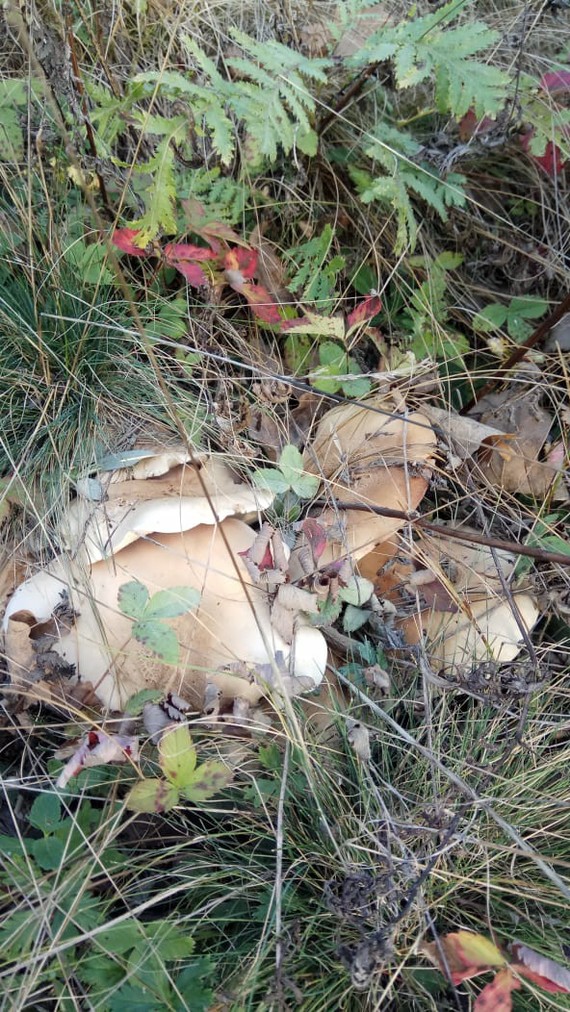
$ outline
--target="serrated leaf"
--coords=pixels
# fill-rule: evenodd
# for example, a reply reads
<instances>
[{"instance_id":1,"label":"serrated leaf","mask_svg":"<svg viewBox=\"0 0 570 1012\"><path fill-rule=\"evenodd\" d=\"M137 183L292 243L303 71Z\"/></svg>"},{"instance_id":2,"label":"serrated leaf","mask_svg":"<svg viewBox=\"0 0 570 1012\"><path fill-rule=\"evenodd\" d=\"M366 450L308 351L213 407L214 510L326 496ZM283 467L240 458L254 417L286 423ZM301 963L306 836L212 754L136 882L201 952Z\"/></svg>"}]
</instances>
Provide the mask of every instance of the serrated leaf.
<instances>
[{"instance_id":1,"label":"serrated leaf","mask_svg":"<svg viewBox=\"0 0 570 1012\"><path fill-rule=\"evenodd\" d=\"M61 821L61 803L57 795L53 793L41 793L34 801L28 817L30 824L44 833L48 834L54 831Z\"/></svg>"},{"instance_id":2,"label":"serrated leaf","mask_svg":"<svg viewBox=\"0 0 570 1012\"><path fill-rule=\"evenodd\" d=\"M489 305L474 316L473 322L474 328L484 333L498 329L503 326L507 319L508 313L507 307L497 303Z\"/></svg>"},{"instance_id":3,"label":"serrated leaf","mask_svg":"<svg viewBox=\"0 0 570 1012\"><path fill-rule=\"evenodd\" d=\"M297 319L287 320L282 323L282 330L290 334L302 334L313 335L319 337L328 337L344 341L346 328L345 323L342 317L333 317L323 316L306 309L306 316Z\"/></svg>"},{"instance_id":4,"label":"serrated leaf","mask_svg":"<svg viewBox=\"0 0 570 1012\"><path fill-rule=\"evenodd\" d=\"M303 466L303 460L299 450L294 445L286 445L281 453L279 461L279 467L288 485L300 498L309 498L315 495L320 485L320 478L305 472Z\"/></svg>"},{"instance_id":5,"label":"serrated leaf","mask_svg":"<svg viewBox=\"0 0 570 1012\"><path fill-rule=\"evenodd\" d=\"M127 702L124 708L125 715L133 717L139 716L143 712L144 706L148 703L158 703L164 699L164 692L160 690L147 689L143 689L131 696Z\"/></svg>"},{"instance_id":6,"label":"serrated leaf","mask_svg":"<svg viewBox=\"0 0 570 1012\"><path fill-rule=\"evenodd\" d=\"M165 733L161 739L159 746L159 759L162 771L169 781L181 791L193 782L197 760L195 747L188 729L184 724Z\"/></svg>"},{"instance_id":7,"label":"serrated leaf","mask_svg":"<svg viewBox=\"0 0 570 1012\"><path fill-rule=\"evenodd\" d=\"M146 587L138 581L134 580L120 586L118 592L118 605L121 612L131 618L138 619L143 615L149 599L149 593Z\"/></svg>"},{"instance_id":8,"label":"serrated leaf","mask_svg":"<svg viewBox=\"0 0 570 1012\"><path fill-rule=\"evenodd\" d=\"M47 871L51 871L59 869L63 863L66 847L65 842L54 836L48 836L41 839L33 840L28 842L29 849L35 860L41 869Z\"/></svg>"},{"instance_id":9,"label":"serrated leaf","mask_svg":"<svg viewBox=\"0 0 570 1012\"><path fill-rule=\"evenodd\" d=\"M174 618L182 615L198 606L201 598L200 592L194 588L186 586L170 588L157 592L150 597L144 611L144 620L155 619Z\"/></svg>"},{"instance_id":10,"label":"serrated leaf","mask_svg":"<svg viewBox=\"0 0 570 1012\"><path fill-rule=\"evenodd\" d=\"M252 479L257 487L268 490L276 494L281 494L287 491L290 487L288 483L281 472L275 469L269 468L255 470L252 475Z\"/></svg>"},{"instance_id":11,"label":"serrated leaf","mask_svg":"<svg viewBox=\"0 0 570 1012\"><path fill-rule=\"evenodd\" d=\"M232 773L222 762L210 761L203 764L196 769L191 784L182 789L182 794L189 800L198 804L208 799L225 787L232 780Z\"/></svg>"},{"instance_id":12,"label":"serrated leaf","mask_svg":"<svg viewBox=\"0 0 570 1012\"><path fill-rule=\"evenodd\" d=\"M179 801L179 793L176 787L166 781L157 779L145 779L134 786L129 792L125 800L126 807L132 811L150 813L162 814L171 810Z\"/></svg>"},{"instance_id":13,"label":"serrated leaf","mask_svg":"<svg viewBox=\"0 0 570 1012\"><path fill-rule=\"evenodd\" d=\"M142 619L133 623L132 632L133 637L144 646L151 650L165 663L176 664L179 658L179 644L175 631L159 620L153 619L148 620Z\"/></svg>"}]
</instances>

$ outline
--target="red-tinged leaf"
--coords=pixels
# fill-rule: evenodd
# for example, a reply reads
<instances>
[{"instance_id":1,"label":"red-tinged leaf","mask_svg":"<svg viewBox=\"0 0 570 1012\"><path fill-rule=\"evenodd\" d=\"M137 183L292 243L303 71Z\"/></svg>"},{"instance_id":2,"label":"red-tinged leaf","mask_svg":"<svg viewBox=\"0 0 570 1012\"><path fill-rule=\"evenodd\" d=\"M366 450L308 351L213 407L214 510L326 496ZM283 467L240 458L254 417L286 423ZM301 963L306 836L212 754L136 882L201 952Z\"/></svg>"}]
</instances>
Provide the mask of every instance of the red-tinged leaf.
<instances>
[{"instance_id":1,"label":"red-tinged leaf","mask_svg":"<svg viewBox=\"0 0 570 1012\"><path fill-rule=\"evenodd\" d=\"M474 1012L512 1012L512 991L521 988L520 982L512 975L510 969L506 968L499 971L491 982L484 987L474 1003Z\"/></svg>"},{"instance_id":2,"label":"red-tinged leaf","mask_svg":"<svg viewBox=\"0 0 570 1012\"><path fill-rule=\"evenodd\" d=\"M495 124L493 120L488 117L479 118L472 108L459 120L459 136L462 141L468 141L475 135L479 136L487 133L492 129Z\"/></svg>"},{"instance_id":3,"label":"red-tinged leaf","mask_svg":"<svg viewBox=\"0 0 570 1012\"><path fill-rule=\"evenodd\" d=\"M115 229L111 237L112 243L123 252L136 256L147 256L148 254L146 247L142 248L136 244L136 240L141 231L128 228L122 228L120 229Z\"/></svg>"},{"instance_id":4,"label":"red-tinged leaf","mask_svg":"<svg viewBox=\"0 0 570 1012\"><path fill-rule=\"evenodd\" d=\"M282 320L279 305L273 302L270 295L264 287L257 284L245 283L238 288L235 288L247 301L255 315L266 323L273 324L280 324ZM234 284L230 286L234 289Z\"/></svg>"},{"instance_id":5,"label":"red-tinged leaf","mask_svg":"<svg viewBox=\"0 0 570 1012\"><path fill-rule=\"evenodd\" d=\"M247 247L247 242L244 238L239 236L233 229L224 223L214 221L201 226L198 233L208 240L215 249L214 244L216 240L221 240L224 242L231 242L243 247ZM216 243L219 249L219 242Z\"/></svg>"},{"instance_id":6,"label":"red-tinged leaf","mask_svg":"<svg viewBox=\"0 0 570 1012\"><path fill-rule=\"evenodd\" d=\"M570 92L570 70L557 70L559 71L550 72L543 75L540 81L540 88L544 91L551 95Z\"/></svg>"},{"instance_id":7,"label":"red-tinged leaf","mask_svg":"<svg viewBox=\"0 0 570 1012\"><path fill-rule=\"evenodd\" d=\"M458 984L465 980L498 966L503 966L506 961L498 948L489 940L483 936L467 931L460 931L440 937L439 944L433 943L423 943L422 951L454 984ZM445 957L445 962L441 957L442 952Z\"/></svg>"},{"instance_id":8,"label":"red-tinged leaf","mask_svg":"<svg viewBox=\"0 0 570 1012\"><path fill-rule=\"evenodd\" d=\"M171 266L175 267L186 279L191 286L198 288L209 284L209 279L202 267L198 264L187 261L171 261Z\"/></svg>"},{"instance_id":9,"label":"red-tinged leaf","mask_svg":"<svg viewBox=\"0 0 570 1012\"><path fill-rule=\"evenodd\" d=\"M256 565L259 571L266 571L273 570L275 566L270 543L269 541L265 548L261 559L253 558L254 546L251 546L250 549L238 552L238 555L248 560L255 565Z\"/></svg>"},{"instance_id":10,"label":"red-tinged leaf","mask_svg":"<svg viewBox=\"0 0 570 1012\"><path fill-rule=\"evenodd\" d=\"M377 295L372 295L361 301L348 316L347 321L348 329L365 323L372 319L380 311L382 304L380 299Z\"/></svg>"},{"instance_id":11,"label":"red-tinged leaf","mask_svg":"<svg viewBox=\"0 0 570 1012\"><path fill-rule=\"evenodd\" d=\"M491 940L479 934L464 930L444 936L447 943L454 946L459 956L468 964L482 966L503 966L506 962L505 957L500 950Z\"/></svg>"},{"instance_id":12,"label":"red-tinged leaf","mask_svg":"<svg viewBox=\"0 0 570 1012\"><path fill-rule=\"evenodd\" d=\"M325 550L327 543L327 533L323 526L316 520L312 518L308 518L302 522L301 529L310 546L314 562L316 563Z\"/></svg>"},{"instance_id":13,"label":"red-tinged leaf","mask_svg":"<svg viewBox=\"0 0 570 1012\"><path fill-rule=\"evenodd\" d=\"M223 266L226 272L226 276L231 287L239 291L239 286L243 284L244 282L253 278L257 267L258 255L256 251L250 248L235 248L226 253L223 260Z\"/></svg>"},{"instance_id":14,"label":"red-tinged leaf","mask_svg":"<svg viewBox=\"0 0 570 1012\"><path fill-rule=\"evenodd\" d=\"M523 150L529 152L531 157L549 176L554 177L560 173L565 166L566 162L562 155L561 149L551 141L548 142L542 155L535 155L530 152L530 147L531 141L534 135L534 130L532 128L520 136L520 143Z\"/></svg>"},{"instance_id":15,"label":"red-tinged leaf","mask_svg":"<svg viewBox=\"0 0 570 1012\"><path fill-rule=\"evenodd\" d=\"M510 948L517 962L512 966L518 973L547 991L553 993L570 993L570 969L520 943L516 942Z\"/></svg>"},{"instance_id":16,"label":"red-tinged leaf","mask_svg":"<svg viewBox=\"0 0 570 1012\"><path fill-rule=\"evenodd\" d=\"M169 243L164 248L164 257L167 262L179 268L180 262L202 262L208 260L216 259L216 253L209 247L202 247L194 244L184 243Z\"/></svg>"}]
</instances>

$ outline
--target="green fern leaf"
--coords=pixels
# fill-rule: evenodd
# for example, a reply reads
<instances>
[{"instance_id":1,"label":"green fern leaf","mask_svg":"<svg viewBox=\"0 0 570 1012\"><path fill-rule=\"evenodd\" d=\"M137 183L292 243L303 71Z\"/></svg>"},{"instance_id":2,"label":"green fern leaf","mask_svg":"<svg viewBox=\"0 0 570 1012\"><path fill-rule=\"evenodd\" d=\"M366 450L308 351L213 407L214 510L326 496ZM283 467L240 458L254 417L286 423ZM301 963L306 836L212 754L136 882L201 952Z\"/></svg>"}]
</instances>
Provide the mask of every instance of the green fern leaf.
<instances>
[{"instance_id":1,"label":"green fern leaf","mask_svg":"<svg viewBox=\"0 0 570 1012\"><path fill-rule=\"evenodd\" d=\"M176 190L174 171L174 154L170 143L172 135L165 137L159 144L152 159L144 165L134 167L136 172L152 173L152 182L147 193L145 213L131 224L131 228L139 230L138 242L142 248L155 238L159 233L174 234L177 230L174 209Z\"/></svg>"}]
</instances>

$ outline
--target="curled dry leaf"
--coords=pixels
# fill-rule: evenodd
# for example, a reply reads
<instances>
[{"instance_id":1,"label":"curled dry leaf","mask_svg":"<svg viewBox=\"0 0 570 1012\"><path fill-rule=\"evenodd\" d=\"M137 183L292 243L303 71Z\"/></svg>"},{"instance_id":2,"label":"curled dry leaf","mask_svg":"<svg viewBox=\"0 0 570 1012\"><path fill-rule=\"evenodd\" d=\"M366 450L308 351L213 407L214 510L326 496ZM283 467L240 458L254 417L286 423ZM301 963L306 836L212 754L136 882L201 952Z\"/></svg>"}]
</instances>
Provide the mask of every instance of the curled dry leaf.
<instances>
[{"instance_id":1,"label":"curled dry leaf","mask_svg":"<svg viewBox=\"0 0 570 1012\"><path fill-rule=\"evenodd\" d=\"M61 789L65 788L69 781L76 776L85 768L118 761L123 762L129 761L134 762L138 760L138 738L122 735L110 735L98 730L90 730L61 772L55 785Z\"/></svg>"},{"instance_id":2,"label":"curled dry leaf","mask_svg":"<svg viewBox=\"0 0 570 1012\"><path fill-rule=\"evenodd\" d=\"M109 484L107 501L97 505L78 498L72 503L62 524L61 535L64 547L74 553L84 545L89 562L96 562L117 552L143 536L154 532L173 533L222 520L229 516L248 516L268 507L273 497L269 491L255 488L245 482L223 461L213 458L201 463L177 466L152 481L135 479Z\"/></svg>"},{"instance_id":3,"label":"curled dry leaf","mask_svg":"<svg viewBox=\"0 0 570 1012\"><path fill-rule=\"evenodd\" d=\"M570 993L570 969L554 961L519 942L514 942L511 947L511 951L516 960L513 966L517 972L550 993Z\"/></svg>"},{"instance_id":4,"label":"curled dry leaf","mask_svg":"<svg viewBox=\"0 0 570 1012\"><path fill-rule=\"evenodd\" d=\"M501 430L508 435L501 440L485 440L479 451L477 474L492 484L512 493L544 498L560 471L560 467L538 460L552 426L553 418L539 403L535 393L516 384L502 393L489 395L476 406L482 423ZM561 495L566 498L564 490Z\"/></svg>"},{"instance_id":5,"label":"curled dry leaf","mask_svg":"<svg viewBox=\"0 0 570 1012\"><path fill-rule=\"evenodd\" d=\"M496 974L493 980L484 987L478 996L473 1007L474 1012L512 1012L512 991L520 989L521 985L509 968L505 967Z\"/></svg>"}]
</instances>

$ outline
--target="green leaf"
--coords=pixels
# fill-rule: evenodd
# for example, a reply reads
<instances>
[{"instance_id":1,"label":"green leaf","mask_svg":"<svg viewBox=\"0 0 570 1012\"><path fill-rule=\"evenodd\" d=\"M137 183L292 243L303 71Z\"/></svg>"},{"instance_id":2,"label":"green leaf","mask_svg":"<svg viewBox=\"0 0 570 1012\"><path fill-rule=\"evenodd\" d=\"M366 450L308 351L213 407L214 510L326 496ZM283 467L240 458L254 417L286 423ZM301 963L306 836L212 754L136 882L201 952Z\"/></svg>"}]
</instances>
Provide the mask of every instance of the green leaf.
<instances>
[{"instance_id":1,"label":"green leaf","mask_svg":"<svg viewBox=\"0 0 570 1012\"><path fill-rule=\"evenodd\" d=\"M374 585L369 579L354 575L346 587L341 588L338 595L340 599L348 604L356 606L360 606L366 603L370 598L374 590Z\"/></svg>"},{"instance_id":2,"label":"green leaf","mask_svg":"<svg viewBox=\"0 0 570 1012\"><path fill-rule=\"evenodd\" d=\"M266 489L276 494L280 494L285 492L290 488L289 484L280 471L270 468L258 469L253 472L252 477L254 482L259 488Z\"/></svg>"},{"instance_id":3,"label":"green leaf","mask_svg":"<svg viewBox=\"0 0 570 1012\"><path fill-rule=\"evenodd\" d=\"M144 706L148 703L157 703L163 700L165 695L163 691L150 689L143 689L131 696L124 707L124 711L125 715L133 717L139 716L143 712Z\"/></svg>"},{"instance_id":4,"label":"green leaf","mask_svg":"<svg viewBox=\"0 0 570 1012\"><path fill-rule=\"evenodd\" d=\"M201 596L197 589L186 586L165 589L152 595L144 610L144 619L171 618L177 617L186 613L199 605Z\"/></svg>"},{"instance_id":5,"label":"green leaf","mask_svg":"<svg viewBox=\"0 0 570 1012\"><path fill-rule=\"evenodd\" d=\"M161 739L159 746L159 760L163 773L171 783L181 790L193 782L197 759L195 747L188 729L184 724L165 733Z\"/></svg>"},{"instance_id":6,"label":"green leaf","mask_svg":"<svg viewBox=\"0 0 570 1012\"><path fill-rule=\"evenodd\" d=\"M343 617L343 628L346 633L350 633L355 631L362 627L368 620L371 614L369 610L363 609L350 604L346 608Z\"/></svg>"},{"instance_id":7,"label":"green leaf","mask_svg":"<svg viewBox=\"0 0 570 1012\"><path fill-rule=\"evenodd\" d=\"M295 140L295 144L298 150L310 157L316 156L318 149L318 134L312 129L306 130L299 130L296 135Z\"/></svg>"},{"instance_id":8,"label":"green leaf","mask_svg":"<svg viewBox=\"0 0 570 1012\"><path fill-rule=\"evenodd\" d=\"M135 639L153 652L165 663L174 664L179 661L179 644L175 631L159 620L152 619L148 620L142 619L135 622L132 627L132 634Z\"/></svg>"},{"instance_id":9,"label":"green leaf","mask_svg":"<svg viewBox=\"0 0 570 1012\"><path fill-rule=\"evenodd\" d=\"M164 962L189 958L194 953L195 945L194 940L188 932L180 927L173 920L161 919L144 924L145 948L147 947L146 939L150 940L158 958Z\"/></svg>"},{"instance_id":10,"label":"green leaf","mask_svg":"<svg viewBox=\"0 0 570 1012\"><path fill-rule=\"evenodd\" d=\"M134 786L130 791L125 800L125 804L128 809L139 812L162 814L171 810L179 801L179 793L177 788L163 780L155 779L145 779Z\"/></svg>"},{"instance_id":11,"label":"green leaf","mask_svg":"<svg viewBox=\"0 0 570 1012\"><path fill-rule=\"evenodd\" d=\"M118 593L118 605L121 612L131 618L136 619L140 619L144 613L149 597L148 589L138 581L131 581L120 586Z\"/></svg>"},{"instance_id":12,"label":"green leaf","mask_svg":"<svg viewBox=\"0 0 570 1012\"><path fill-rule=\"evenodd\" d=\"M484 333L498 329L503 326L507 319L508 313L508 308L498 303L494 303L489 305L482 310L474 317L473 322L474 328Z\"/></svg>"},{"instance_id":13,"label":"green leaf","mask_svg":"<svg viewBox=\"0 0 570 1012\"><path fill-rule=\"evenodd\" d=\"M178 230L174 211L176 194L176 185L174 173L174 152L170 142L188 129L185 117L172 121L172 129L157 146L154 156L145 164L136 166L136 172L151 175L152 183L145 192L145 212L142 217L132 222L130 227L139 231L138 242L142 248L147 245L162 231L167 234L173 234Z\"/></svg>"},{"instance_id":14,"label":"green leaf","mask_svg":"<svg viewBox=\"0 0 570 1012\"><path fill-rule=\"evenodd\" d=\"M319 615L310 615L311 624L317 627L331 625L339 618L342 608L342 603L338 598L335 598L329 593L326 599L319 601Z\"/></svg>"},{"instance_id":15,"label":"green leaf","mask_svg":"<svg viewBox=\"0 0 570 1012\"><path fill-rule=\"evenodd\" d=\"M51 833L57 828L61 821L61 803L58 796L54 793L42 793L35 799L29 814L29 820L30 824L47 835Z\"/></svg>"},{"instance_id":16,"label":"green leaf","mask_svg":"<svg viewBox=\"0 0 570 1012\"><path fill-rule=\"evenodd\" d=\"M27 842L31 853L42 870L57 870L62 865L66 848L65 842L54 836L47 836L43 838Z\"/></svg>"},{"instance_id":17,"label":"green leaf","mask_svg":"<svg viewBox=\"0 0 570 1012\"><path fill-rule=\"evenodd\" d=\"M187 799L197 804L207 800L226 786L232 780L232 773L222 762L209 761L196 768L191 784L183 788L181 792Z\"/></svg>"},{"instance_id":18,"label":"green leaf","mask_svg":"<svg viewBox=\"0 0 570 1012\"><path fill-rule=\"evenodd\" d=\"M175 982L178 992L183 995L183 1004L176 1005L176 1012L187 1012L188 1008L195 1012L209 1012L214 1006L214 993L208 982L214 979L215 965L209 957L201 957L189 966L185 967L177 977Z\"/></svg>"},{"instance_id":19,"label":"green leaf","mask_svg":"<svg viewBox=\"0 0 570 1012\"><path fill-rule=\"evenodd\" d=\"M528 319L532 319L539 318L545 314L549 307L549 304L547 300L535 298L521 298L513 298L510 303L508 308L509 316L512 314Z\"/></svg>"},{"instance_id":20,"label":"green leaf","mask_svg":"<svg viewBox=\"0 0 570 1012\"><path fill-rule=\"evenodd\" d=\"M291 488L300 498L309 498L316 493L320 485L320 479L305 472L303 468L303 460L299 450L294 445L288 445L283 448L279 461L279 467L287 484L287 488Z\"/></svg>"}]
</instances>

